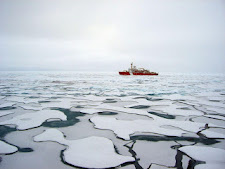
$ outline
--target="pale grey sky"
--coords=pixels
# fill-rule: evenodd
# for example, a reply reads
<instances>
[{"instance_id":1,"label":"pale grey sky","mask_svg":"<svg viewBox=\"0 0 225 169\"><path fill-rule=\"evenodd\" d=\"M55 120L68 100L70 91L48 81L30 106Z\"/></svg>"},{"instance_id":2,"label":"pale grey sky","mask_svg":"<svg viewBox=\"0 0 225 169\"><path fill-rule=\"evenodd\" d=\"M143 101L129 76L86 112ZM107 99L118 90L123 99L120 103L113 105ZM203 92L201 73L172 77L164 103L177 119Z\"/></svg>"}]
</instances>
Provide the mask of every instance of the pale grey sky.
<instances>
[{"instance_id":1,"label":"pale grey sky","mask_svg":"<svg viewBox=\"0 0 225 169\"><path fill-rule=\"evenodd\" d=\"M126 69L132 61L139 67L144 67L156 72L192 72L225 73L225 0L0 0L0 70L64 70L87 71L116 71Z\"/></svg>"}]
</instances>

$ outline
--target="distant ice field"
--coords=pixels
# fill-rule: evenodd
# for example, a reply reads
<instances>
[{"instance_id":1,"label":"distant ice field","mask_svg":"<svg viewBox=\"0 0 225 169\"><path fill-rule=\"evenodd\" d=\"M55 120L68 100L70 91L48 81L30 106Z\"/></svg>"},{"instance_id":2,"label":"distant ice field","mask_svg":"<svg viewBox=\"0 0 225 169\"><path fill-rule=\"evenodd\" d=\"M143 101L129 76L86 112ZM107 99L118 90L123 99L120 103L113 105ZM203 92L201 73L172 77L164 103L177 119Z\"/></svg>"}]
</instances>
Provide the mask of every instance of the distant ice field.
<instances>
[{"instance_id":1,"label":"distant ice field","mask_svg":"<svg viewBox=\"0 0 225 169\"><path fill-rule=\"evenodd\" d=\"M225 148L225 75L219 74L189 74L161 73L157 76L122 76L115 72L111 73L69 72L5 72L1 71L0 77L0 169L35 169L44 168L53 169L58 168L62 169L77 168L101 168L142 169L175 168L181 169L194 168L223 168L225 164L224 156Z\"/></svg>"}]
</instances>

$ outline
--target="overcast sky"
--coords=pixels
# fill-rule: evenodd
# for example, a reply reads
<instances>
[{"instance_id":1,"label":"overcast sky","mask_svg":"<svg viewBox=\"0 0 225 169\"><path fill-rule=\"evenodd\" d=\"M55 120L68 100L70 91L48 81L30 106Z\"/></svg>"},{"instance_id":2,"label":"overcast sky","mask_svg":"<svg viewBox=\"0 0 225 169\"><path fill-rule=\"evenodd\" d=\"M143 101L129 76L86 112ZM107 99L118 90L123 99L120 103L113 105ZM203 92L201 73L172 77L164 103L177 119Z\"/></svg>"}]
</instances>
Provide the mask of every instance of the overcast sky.
<instances>
[{"instance_id":1,"label":"overcast sky","mask_svg":"<svg viewBox=\"0 0 225 169\"><path fill-rule=\"evenodd\" d=\"M64 70L87 71L115 71L127 69L132 61L139 67L147 68L153 71L162 72L198 72L225 73L225 0L0 0L0 70Z\"/></svg>"}]
</instances>

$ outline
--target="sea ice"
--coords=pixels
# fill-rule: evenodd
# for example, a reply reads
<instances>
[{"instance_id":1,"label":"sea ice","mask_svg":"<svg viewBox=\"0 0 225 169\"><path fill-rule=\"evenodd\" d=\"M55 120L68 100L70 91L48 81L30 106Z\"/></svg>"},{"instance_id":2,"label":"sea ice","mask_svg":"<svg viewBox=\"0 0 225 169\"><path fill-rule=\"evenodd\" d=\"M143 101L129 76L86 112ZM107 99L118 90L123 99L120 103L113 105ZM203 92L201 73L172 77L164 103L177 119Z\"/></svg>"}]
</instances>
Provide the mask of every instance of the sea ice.
<instances>
[{"instance_id":1,"label":"sea ice","mask_svg":"<svg viewBox=\"0 0 225 169\"><path fill-rule=\"evenodd\" d=\"M193 123L188 121L181 121L183 122L177 121L174 120L174 121L167 119L162 118L155 115L149 113L145 110L136 109L128 108L119 107L107 105L108 104L102 104L94 108L96 109L103 110L108 110L116 112L122 112L130 114L134 114L147 116L155 120L159 120L157 122L162 124L160 125L167 125L178 126L178 127L182 126L181 128L185 130L191 131L194 126L197 126ZM203 123L201 124L196 123L198 126L203 127L204 125ZM193 126L191 129L190 126Z\"/></svg>"},{"instance_id":2,"label":"sea ice","mask_svg":"<svg viewBox=\"0 0 225 169\"><path fill-rule=\"evenodd\" d=\"M21 107L26 110L41 110L44 108L40 106L40 105L36 103L34 104L18 104L18 107Z\"/></svg>"},{"instance_id":3,"label":"sea ice","mask_svg":"<svg viewBox=\"0 0 225 169\"><path fill-rule=\"evenodd\" d=\"M58 119L65 120L68 118L62 112L55 110L41 110L43 111L38 111L34 113L28 113L24 114L14 117L11 119L6 121L0 122L0 125L9 125L11 124L16 125L18 130L24 130L40 126L43 122L49 119Z\"/></svg>"},{"instance_id":4,"label":"sea ice","mask_svg":"<svg viewBox=\"0 0 225 169\"><path fill-rule=\"evenodd\" d=\"M6 100L16 102L25 102L24 99L24 97L13 96L9 96L4 99Z\"/></svg>"},{"instance_id":5,"label":"sea ice","mask_svg":"<svg viewBox=\"0 0 225 169\"><path fill-rule=\"evenodd\" d=\"M96 116L97 117L93 117L89 120L94 123L96 128L102 129L106 129L113 130L114 132L117 136L126 140L129 140L130 138L130 134L132 134L136 132L148 132L155 133L168 136L182 136L183 133L185 133L185 131L179 130L173 130L162 128L153 120L134 120L132 121L118 120L115 118L102 117Z\"/></svg>"},{"instance_id":6,"label":"sea ice","mask_svg":"<svg viewBox=\"0 0 225 169\"><path fill-rule=\"evenodd\" d=\"M13 106L15 103L16 102L9 102L1 104L0 103L0 108Z\"/></svg>"},{"instance_id":7,"label":"sea ice","mask_svg":"<svg viewBox=\"0 0 225 169\"><path fill-rule=\"evenodd\" d=\"M200 133L204 135L208 138L214 138L221 139L225 139L225 135L224 134L215 132L209 131L207 129L200 132Z\"/></svg>"},{"instance_id":8,"label":"sea ice","mask_svg":"<svg viewBox=\"0 0 225 169\"><path fill-rule=\"evenodd\" d=\"M224 107L224 103L219 101L217 102L216 100L216 102L211 100L211 101L207 99L202 99L199 103L201 104L199 105L206 106L210 106L214 107L223 108Z\"/></svg>"},{"instance_id":9,"label":"sea ice","mask_svg":"<svg viewBox=\"0 0 225 169\"><path fill-rule=\"evenodd\" d=\"M65 98L61 99L57 99L53 101L46 103L42 103L40 104L43 110L45 108L57 107L62 108L69 109L73 106L72 101L74 101L70 98Z\"/></svg>"},{"instance_id":10,"label":"sea ice","mask_svg":"<svg viewBox=\"0 0 225 169\"><path fill-rule=\"evenodd\" d=\"M214 115L204 115L205 117L209 117L209 118L221 120L225 121L225 117L224 116Z\"/></svg>"},{"instance_id":11,"label":"sea ice","mask_svg":"<svg viewBox=\"0 0 225 169\"><path fill-rule=\"evenodd\" d=\"M119 166L121 164L134 161L134 157L124 156L120 155L116 153L112 141L106 138L102 137L93 136L82 139L76 140L66 140L63 135L59 130L55 129L49 129L47 130L41 134L34 137L34 141L52 141L57 142L64 145L67 145L68 147L63 153L63 158L65 162L75 166L86 168L107 168Z\"/></svg>"},{"instance_id":12,"label":"sea ice","mask_svg":"<svg viewBox=\"0 0 225 169\"><path fill-rule=\"evenodd\" d=\"M152 118L152 114L151 116L147 111L143 110L135 109L127 108L112 106L106 104L102 104L94 108L104 110L109 110L118 112L122 112L130 114L135 114L148 116L148 117Z\"/></svg>"},{"instance_id":13,"label":"sea ice","mask_svg":"<svg viewBox=\"0 0 225 169\"><path fill-rule=\"evenodd\" d=\"M212 118L210 118L206 116L197 116L195 117L191 117L192 121L196 122L200 122L207 123L211 126L208 127L216 127L225 128L225 121L223 120Z\"/></svg>"},{"instance_id":14,"label":"sea ice","mask_svg":"<svg viewBox=\"0 0 225 169\"><path fill-rule=\"evenodd\" d=\"M14 126L18 123L24 124L27 127L37 126L42 124L36 124L40 117L33 117L34 114L39 114L38 110L49 110L54 107L54 110L59 110L64 112L68 118L76 118L75 120L62 121L62 124L70 122L71 126L66 127L59 122L55 120L53 116L40 120L40 122L53 120L54 127L57 127L66 134L67 139L78 141L80 138L83 144L83 138L91 136L97 136L110 138L120 154L130 156L130 149L124 146L128 141L117 138L115 132L121 132L123 137L128 138L131 136L132 142L136 142L131 150L136 152L136 160L134 163L120 168L133 168L136 163L139 163L143 168L147 168L152 162L150 169L173 167L171 164L175 164L175 156L176 150L172 147L170 139L174 140L176 146L188 145L193 144L211 146L224 149L224 139L215 140L210 138L224 138L225 131L224 127L225 101L225 84L224 75L220 76L216 75L203 75L165 74L161 73L160 76L153 77L135 76L123 77L114 72L110 74L93 73L65 72L0 72L0 88L1 92L0 101L0 120L4 123L14 119ZM6 126L0 127L7 132L3 139L11 144L26 148L31 148L35 151L28 153L16 153L2 157L1 169L16 168L20 169L36 167L43 168L71 168L62 163L60 159L64 155L63 162L67 162L64 154L59 155L64 146L51 142L40 143L32 142L32 138L43 130L44 122L43 126L30 130L8 133L12 130ZM116 131L106 130L99 130L93 127L93 123L89 123L89 117L98 116L110 118L109 116L93 114L100 111L105 112L107 111L116 114L110 117L116 117L119 119L110 120L106 119L106 122L112 122L112 124L104 124L103 118L98 125L102 123L107 126L112 127ZM194 166L197 168L223 168L220 163L207 163ZM144 133L146 129L139 131L141 125L145 125L145 122L139 120L144 120L153 126L148 132ZM167 135L179 132L183 137L166 137L158 132L164 131ZM62 134L56 138L47 132L50 141L61 137L60 144L65 143L65 140ZM189 157L183 156L182 162L183 168L187 168ZM82 117L78 117L71 110L89 113ZM6 110L16 113L2 117ZM174 152L166 159L162 156L168 154L168 152ZM65 146L70 147L64 152L71 152L72 148L68 144ZM23 113L29 113L33 118L28 117ZM161 147L159 153L157 153L157 147ZM147 159L152 156L157 157L154 159ZM141 109L142 104L146 108ZM63 118L60 119L67 119L62 114ZM156 149L151 152L152 147ZM78 120L80 123L73 123ZM154 131L157 133L148 133ZM202 134L207 137L201 137ZM113 161L112 157L108 158ZM25 118L20 114L24 114ZM148 153L152 153L149 157Z\"/></svg>"},{"instance_id":15,"label":"sea ice","mask_svg":"<svg viewBox=\"0 0 225 169\"><path fill-rule=\"evenodd\" d=\"M84 97L82 98L85 99L93 101L101 102L108 98L109 97L105 97L101 96L101 97L93 95L87 95Z\"/></svg>"},{"instance_id":16,"label":"sea ice","mask_svg":"<svg viewBox=\"0 0 225 169\"><path fill-rule=\"evenodd\" d=\"M96 128L103 129L108 129L113 130L116 135L117 133L117 136L122 138L126 140L129 140L129 135L134 133L137 132L148 132L160 134L170 136L181 136L181 135L189 132L196 133L200 131L205 127L205 123L200 123L188 121L179 121L166 119L151 115L154 120L136 120L132 121L118 120L114 118L102 117L97 116L90 119L95 125ZM211 127L218 127L218 126L210 124L208 125ZM170 126L174 129L169 129L165 128L166 126ZM136 110L139 112L144 112L141 110ZM133 113L137 112L133 110L132 113ZM127 108L121 108L123 110Z\"/></svg>"},{"instance_id":17,"label":"sea ice","mask_svg":"<svg viewBox=\"0 0 225 169\"><path fill-rule=\"evenodd\" d=\"M3 99L7 96L0 96L0 99Z\"/></svg>"},{"instance_id":18,"label":"sea ice","mask_svg":"<svg viewBox=\"0 0 225 169\"><path fill-rule=\"evenodd\" d=\"M209 106L204 106L206 110L210 112L211 113L216 113L224 115L225 113L225 104L223 107Z\"/></svg>"},{"instance_id":19,"label":"sea ice","mask_svg":"<svg viewBox=\"0 0 225 169\"><path fill-rule=\"evenodd\" d=\"M26 99L25 97L17 96L8 96L8 98L7 96L5 100L16 102L24 103L37 102L36 100L32 99Z\"/></svg>"},{"instance_id":20,"label":"sea ice","mask_svg":"<svg viewBox=\"0 0 225 169\"><path fill-rule=\"evenodd\" d=\"M7 111L0 111L0 117L3 116L10 114L13 114L15 112Z\"/></svg>"},{"instance_id":21,"label":"sea ice","mask_svg":"<svg viewBox=\"0 0 225 169\"><path fill-rule=\"evenodd\" d=\"M225 164L225 150L217 148L210 147L192 146L185 146L178 149L192 158L199 161L204 161L206 162L206 166L205 164L200 164L195 167L199 168L203 168L205 169L210 167L210 169L213 168L224 168ZM204 166L201 166L202 165ZM204 168L205 167L207 168Z\"/></svg>"},{"instance_id":22,"label":"sea ice","mask_svg":"<svg viewBox=\"0 0 225 169\"><path fill-rule=\"evenodd\" d=\"M93 107L93 109L89 108L90 109L84 109L78 110L82 113L91 114L93 114L103 111L99 109L94 109Z\"/></svg>"},{"instance_id":23,"label":"sea ice","mask_svg":"<svg viewBox=\"0 0 225 169\"><path fill-rule=\"evenodd\" d=\"M9 144L5 143L5 142L0 140L0 154L10 154L15 152L18 151L18 148Z\"/></svg>"},{"instance_id":24,"label":"sea ice","mask_svg":"<svg viewBox=\"0 0 225 169\"><path fill-rule=\"evenodd\" d=\"M161 111L165 113L167 113L171 115L189 116L192 115L203 115L203 113L199 111L195 110L186 110L182 109L182 107L175 105L177 104L170 103L170 105L169 106L161 107L152 107L153 110L157 110Z\"/></svg>"},{"instance_id":25,"label":"sea ice","mask_svg":"<svg viewBox=\"0 0 225 169\"><path fill-rule=\"evenodd\" d=\"M172 141L166 141L168 142L163 141L155 142L147 141L137 140L133 146L133 150L136 154L137 158L140 158L139 163L143 168L147 169L150 165L151 164L159 164L165 166L174 166L176 162L174 157L176 156L177 151L171 148L174 144L174 142ZM149 168L154 167L151 165L151 167Z\"/></svg>"},{"instance_id":26,"label":"sea ice","mask_svg":"<svg viewBox=\"0 0 225 169\"><path fill-rule=\"evenodd\" d=\"M177 169L173 167L168 167L157 164L151 164L150 168L148 169Z\"/></svg>"},{"instance_id":27,"label":"sea ice","mask_svg":"<svg viewBox=\"0 0 225 169\"><path fill-rule=\"evenodd\" d=\"M195 166L195 169L223 169L225 164L221 164L211 163L213 164L210 163L208 164L203 164Z\"/></svg>"},{"instance_id":28,"label":"sea ice","mask_svg":"<svg viewBox=\"0 0 225 169\"><path fill-rule=\"evenodd\" d=\"M161 98L166 99L167 99L175 101L185 100L186 101L194 102L194 103L198 102L198 99L196 97L189 95L174 94L170 94L172 95L165 95Z\"/></svg>"},{"instance_id":29,"label":"sea ice","mask_svg":"<svg viewBox=\"0 0 225 169\"><path fill-rule=\"evenodd\" d=\"M141 99L133 99L129 101L134 101L138 103L128 105L124 107L131 108L139 105L154 106L164 105L162 106L166 105L170 105L171 101L169 100L164 100L155 102L151 101L149 101L145 99L139 98Z\"/></svg>"}]
</instances>

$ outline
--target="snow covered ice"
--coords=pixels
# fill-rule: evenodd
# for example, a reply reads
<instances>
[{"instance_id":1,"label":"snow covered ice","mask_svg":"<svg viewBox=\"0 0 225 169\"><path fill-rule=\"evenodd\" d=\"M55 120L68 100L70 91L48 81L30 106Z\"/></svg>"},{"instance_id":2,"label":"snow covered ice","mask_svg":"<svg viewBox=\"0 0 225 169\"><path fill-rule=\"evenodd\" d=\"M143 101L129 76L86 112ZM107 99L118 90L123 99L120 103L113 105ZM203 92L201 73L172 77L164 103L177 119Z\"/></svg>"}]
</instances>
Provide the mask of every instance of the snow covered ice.
<instances>
[{"instance_id":1,"label":"snow covered ice","mask_svg":"<svg viewBox=\"0 0 225 169\"><path fill-rule=\"evenodd\" d=\"M209 147L193 146L185 146L181 148L178 149L183 152L192 158L199 161L203 161L207 163L205 164L203 164L203 166L200 165L195 168L203 168L207 169L214 168L223 168L225 164L225 150L216 148Z\"/></svg>"},{"instance_id":2,"label":"snow covered ice","mask_svg":"<svg viewBox=\"0 0 225 169\"><path fill-rule=\"evenodd\" d=\"M34 137L34 141L55 141L61 144L69 146L68 147L63 153L64 160L68 163L75 166L87 168L106 168L115 167L121 164L126 162L130 162L134 161L134 157L123 156L116 154L114 148L112 141L106 138L102 137L98 137L94 136L82 139L76 140L68 140L64 139L63 134L59 131L55 129L48 129L48 130L41 134Z\"/></svg>"},{"instance_id":3,"label":"snow covered ice","mask_svg":"<svg viewBox=\"0 0 225 169\"><path fill-rule=\"evenodd\" d=\"M225 75L193 74L161 74L157 76L120 76L115 73L46 72L0 72L0 169L59 168L63 169L74 168L119 168L123 169L146 168L154 169L159 168L193 168L197 169L204 168L220 168L224 166L225 136Z\"/></svg>"},{"instance_id":4,"label":"snow covered ice","mask_svg":"<svg viewBox=\"0 0 225 169\"><path fill-rule=\"evenodd\" d=\"M0 141L0 145L1 149L0 150L0 154L8 154L16 152L18 149L17 147L10 145L2 141Z\"/></svg>"},{"instance_id":5,"label":"snow covered ice","mask_svg":"<svg viewBox=\"0 0 225 169\"><path fill-rule=\"evenodd\" d=\"M42 123L48 119L55 118L53 119L57 119L66 120L66 117L62 112L54 110L43 110L33 113L29 113L14 117L13 119L6 121L0 122L0 125L14 124L16 125L18 130L24 130L40 126Z\"/></svg>"}]
</instances>

